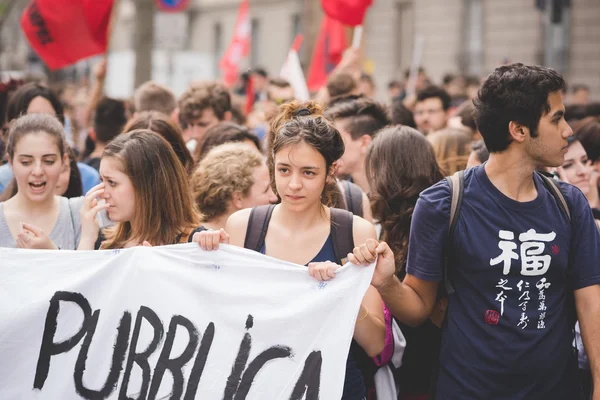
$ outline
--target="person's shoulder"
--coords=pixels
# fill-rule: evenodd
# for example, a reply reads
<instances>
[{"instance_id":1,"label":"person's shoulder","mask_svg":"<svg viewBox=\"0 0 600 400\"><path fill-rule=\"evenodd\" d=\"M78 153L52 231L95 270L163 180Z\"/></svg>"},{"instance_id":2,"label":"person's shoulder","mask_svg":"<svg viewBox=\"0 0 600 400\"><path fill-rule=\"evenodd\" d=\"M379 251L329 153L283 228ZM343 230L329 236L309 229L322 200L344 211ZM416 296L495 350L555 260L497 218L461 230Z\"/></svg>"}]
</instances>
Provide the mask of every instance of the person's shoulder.
<instances>
[{"instance_id":1,"label":"person's shoulder","mask_svg":"<svg viewBox=\"0 0 600 400\"><path fill-rule=\"evenodd\" d=\"M95 177L99 178L99 173L96 169L89 165L83 162L77 162L78 170L79 168L82 178L83 178L85 174L87 177Z\"/></svg>"},{"instance_id":2,"label":"person's shoulder","mask_svg":"<svg viewBox=\"0 0 600 400\"><path fill-rule=\"evenodd\" d=\"M588 200L580 189L574 185L563 181L548 177L548 178L553 180L553 182L557 184L559 188L561 193L565 199L570 210L571 214L577 215L583 210L587 212L590 208ZM547 188L546 189L551 197L556 197L552 191ZM538 179L542 179L542 177L538 175Z\"/></svg>"},{"instance_id":3,"label":"person's shoulder","mask_svg":"<svg viewBox=\"0 0 600 400\"><path fill-rule=\"evenodd\" d=\"M61 197L61 202L62 202L68 205L73 213L77 213L77 218L78 216L83 204L84 199L85 198L82 196L70 198Z\"/></svg>"},{"instance_id":4,"label":"person's shoulder","mask_svg":"<svg viewBox=\"0 0 600 400\"><path fill-rule=\"evenodd\" d=\"M445 178L421 192L416 204L422 207L425 206L429 209L438 209L442 211L449 210L451 201L451 193L449 184Z\"/></svg>"},{"instance_id":5,"label":"person's shoulder","mask_svg":"<svg viewBox=\"0 0 600 400\"><path fill-rule=\"evenodd\" d=\"M244 247L247 230L249 223L250 216L253 209L244 209L237 211L230 215L227 221L225 230L230 237L230 244L235 245L240 247Z\"/></svg>"}]
</instances>

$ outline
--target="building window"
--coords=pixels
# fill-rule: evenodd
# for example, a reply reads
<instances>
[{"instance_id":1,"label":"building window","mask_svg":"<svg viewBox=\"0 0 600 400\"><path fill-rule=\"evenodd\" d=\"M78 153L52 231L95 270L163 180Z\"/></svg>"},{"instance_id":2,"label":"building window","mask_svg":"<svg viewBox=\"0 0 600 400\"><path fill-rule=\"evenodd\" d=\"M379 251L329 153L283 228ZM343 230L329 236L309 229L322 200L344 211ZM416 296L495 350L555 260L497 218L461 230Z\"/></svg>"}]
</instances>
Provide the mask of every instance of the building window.
<instances>
[{"instance_id":1,"label":"building window","mask_svg":"<svg viewBox=\"0 0 600 400\"><path fill-rule=\"evenodd\" d=\"M251 52L250 63L252 68L257 67L260 63L260 21L256 18L251 19Z\"/></svg>"}]
</instances>

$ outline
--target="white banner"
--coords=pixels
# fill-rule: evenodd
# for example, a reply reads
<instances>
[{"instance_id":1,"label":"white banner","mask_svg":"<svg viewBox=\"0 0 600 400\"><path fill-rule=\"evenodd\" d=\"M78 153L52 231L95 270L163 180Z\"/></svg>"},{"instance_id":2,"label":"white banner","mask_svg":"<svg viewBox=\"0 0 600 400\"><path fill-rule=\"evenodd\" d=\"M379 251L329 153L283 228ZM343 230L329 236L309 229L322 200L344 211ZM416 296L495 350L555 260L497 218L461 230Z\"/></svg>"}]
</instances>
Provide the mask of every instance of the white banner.
<instances>
[{"instance_id":1,"label":"white banner","mask_svg":"<svg viewBox=\"0 0 600 400\"><path fill-rule=\"evenodd\" d=\"M138 247L125 250L85 252L0 249L0 399L17 399L262 399L339 399L342 393L347 355L360 302L369 284L374 269L346 265L330 282L319 282L310 277L305 268L232 246L223 246L218 252L204 252L194 244L160 247Z\"/></svg>"}]
</instances>

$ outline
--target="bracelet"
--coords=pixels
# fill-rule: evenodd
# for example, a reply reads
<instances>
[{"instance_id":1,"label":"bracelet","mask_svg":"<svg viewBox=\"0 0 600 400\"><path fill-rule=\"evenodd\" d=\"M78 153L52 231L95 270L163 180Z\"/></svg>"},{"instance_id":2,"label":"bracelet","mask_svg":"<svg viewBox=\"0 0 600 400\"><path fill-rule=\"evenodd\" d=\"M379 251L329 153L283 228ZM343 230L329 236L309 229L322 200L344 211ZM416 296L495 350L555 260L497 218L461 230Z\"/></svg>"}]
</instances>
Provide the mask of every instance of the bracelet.
<instances>
[{"instance_id":1,"label":"bracelet","mask_svg":"<svg viewBox=\"0 0 600 400\"><path fill-rule=\"evenodd\" d=\"M361 305L361 306L365 308L366 312L364 316L357 321L356 324L360 323L362 321L369 315L369 311L368 308L365 307Z\"/></svg>"}]
</instances>

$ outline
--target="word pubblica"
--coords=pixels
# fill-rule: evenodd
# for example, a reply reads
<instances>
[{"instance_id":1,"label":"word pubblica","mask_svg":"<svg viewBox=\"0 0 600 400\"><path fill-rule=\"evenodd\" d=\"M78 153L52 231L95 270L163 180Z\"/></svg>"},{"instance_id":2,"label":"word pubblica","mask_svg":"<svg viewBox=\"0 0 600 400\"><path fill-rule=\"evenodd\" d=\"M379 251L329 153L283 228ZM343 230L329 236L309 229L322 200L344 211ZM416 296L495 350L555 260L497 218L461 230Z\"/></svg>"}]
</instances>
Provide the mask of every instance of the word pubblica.
<instances>
[{"instance_id":1,"label":"word pubblica","mask_svg":"<svg viewBox=\"0 0 600 400\"><path fill-rule=\"evenodd\" d=\"M73 370L75 390L80 397L86 399L106 399L118 389L118 399L133 399L127 394L132 390L129 386L134 363L142 370L141 389L135 389L135 400L156 399L166 371L172 375L173 381L171 393L167 398L189 400L203 397L198 388L208 359L211 355L211 349L217 330L213 322L209 322L202 334L189 319L181 315L172 315L165 333L165 327L155 311L145 306L140 307L134 319L131 311L124 311L116 330L116 337L112 350L112 359L108 375L101 389L90 389L83 383L87 365L93 364L95 360L88 360L88 354L97 328L101 310L93 310L88 300L80 293L57 290L51 298L45 322L33 385L33 389L43 392L52 364L53 357L73 350L75 346L82 342ZM250 360L252 344L251 330L254 323L254 317L248 314L245 325L246 332L243 336L224 389L222 400L245 400L251 390L255 377L268 362L279 359L290 359L294 357L292 348L282 345L271 346ZM290 395L289 400L315 400L319 398L322 358L321 351L315 350L310 353L304 361L303 369ZM61 303L70 303L80 308L83 315L82 327L68 339L57 341L56 334ZM152 338L148 346L141 352L137 348L143 321L152 326ZM176 356L171 355L176 338L180 341L184 335L178 334L178 328L188 332L183 352ZM153 354L158 354L158 361L152 365L149 360Z\"/></svg>"}]
</instances>

